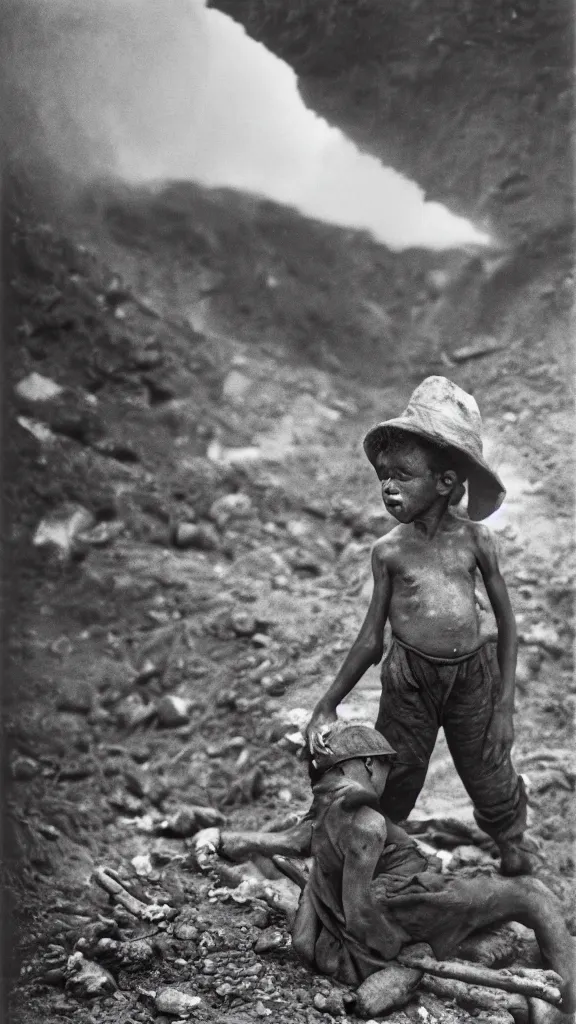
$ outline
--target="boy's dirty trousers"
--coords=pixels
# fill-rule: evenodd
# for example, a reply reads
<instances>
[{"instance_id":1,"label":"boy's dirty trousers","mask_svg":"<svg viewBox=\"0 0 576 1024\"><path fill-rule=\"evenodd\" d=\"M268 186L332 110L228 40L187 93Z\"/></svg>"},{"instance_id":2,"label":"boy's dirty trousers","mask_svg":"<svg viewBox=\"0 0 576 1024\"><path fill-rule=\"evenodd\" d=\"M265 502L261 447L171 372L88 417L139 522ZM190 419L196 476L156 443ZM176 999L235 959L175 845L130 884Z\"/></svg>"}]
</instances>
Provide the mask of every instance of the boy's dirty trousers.
<instances>
[{"instance_id":1,"label":"boy's dirty trousers","mask_svg":"<svg viewBox=\"0 0 576 1024\"><path fill-rule=\"evenodd\" d=\"M509 750L497 761L492 751L483 759L484 745L500 681L495 644L487 643L471 654L457 659L438 659L422 654L393 637L382 667L382 695L376 729L390 742L397 754L382 801L382 810L395 822L403 820L410 814L423 787L430 758L434 748L439 728L443 726L448 746L457 771L474 805L477 825L497 842L516 840L526 828L526 794L523 781L514 770Z\"/></svg>"}]
</instances>

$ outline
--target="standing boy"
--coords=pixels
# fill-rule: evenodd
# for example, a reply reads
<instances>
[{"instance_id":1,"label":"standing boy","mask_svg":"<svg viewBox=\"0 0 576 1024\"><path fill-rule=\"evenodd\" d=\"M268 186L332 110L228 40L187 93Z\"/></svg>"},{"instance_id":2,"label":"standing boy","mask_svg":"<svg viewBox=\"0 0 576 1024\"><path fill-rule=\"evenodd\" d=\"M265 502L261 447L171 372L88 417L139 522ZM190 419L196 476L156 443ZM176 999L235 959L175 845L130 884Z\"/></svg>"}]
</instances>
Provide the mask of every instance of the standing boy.
<instances>
[{"instance_id":1,"label":"standing boy","mask_svg":"<svg viewBox=\"0 0 576 1024\"><path fill-rule=\"evenodd\" d=\"M384 505L399 524L372 547L374 590L365 621L334 682L315 708L307 732L311 753L323 751L322 729L336 721L336 708L369 668L383 659L385 624L389 619L393 637L382 666L382 694L376 728L398 752L382 802L382 810L395 822L408 817L424 784L429 762L441 725L460 778L474 804L477 823L500 847L502 874L513 875L531 872L530 860L521 842L526 825L526 797L523 782L512 765L514 691L517 645L515 619L490 530L478 523L499 508L505 495L504 486L482 457L482 423L475 399L444 377L428 377L414 392L402 416L376 425L365 437L364 449L380 480ZM480 571L498 626L497 646L482 641L475 597L475 576ZM468 491L468 519L454 510L466 482Z\"/></svg>"}]
</instances>

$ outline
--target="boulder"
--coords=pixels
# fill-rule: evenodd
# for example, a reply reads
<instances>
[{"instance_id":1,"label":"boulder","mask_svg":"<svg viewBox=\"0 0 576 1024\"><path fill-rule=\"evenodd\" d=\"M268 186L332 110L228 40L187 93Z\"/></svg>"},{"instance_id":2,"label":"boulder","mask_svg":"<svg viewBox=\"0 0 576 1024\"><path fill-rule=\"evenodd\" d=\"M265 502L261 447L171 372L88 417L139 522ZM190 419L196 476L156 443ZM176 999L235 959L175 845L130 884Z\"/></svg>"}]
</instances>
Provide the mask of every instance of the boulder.
<instances>
[{"instance_id":1,"label":"boulder","mask_svg":"<svg viewBox=\"0 0 576 1024\"><path fill-rule=\"evenodd\" d=\"M418 970L404 967L395 963L389 963L382 969L368 977L360 986L357 991L357 1012L361 1017L368 1018L376 1016L382 1016L394 1009L403 1007L412 997L417 988L423 973Z\"/></svg>"}]
</instances>

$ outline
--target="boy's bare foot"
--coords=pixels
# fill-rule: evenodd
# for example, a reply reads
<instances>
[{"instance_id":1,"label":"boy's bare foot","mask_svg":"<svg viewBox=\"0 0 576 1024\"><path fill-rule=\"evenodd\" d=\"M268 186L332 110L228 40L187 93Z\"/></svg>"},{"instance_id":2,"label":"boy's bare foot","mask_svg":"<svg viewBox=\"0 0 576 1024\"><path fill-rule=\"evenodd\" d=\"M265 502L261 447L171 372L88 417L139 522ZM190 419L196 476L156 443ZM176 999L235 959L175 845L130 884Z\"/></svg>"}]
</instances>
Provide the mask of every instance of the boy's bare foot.
<instances>
[{"instance_id":1,"label":"boy's bare foot","mask_svg":"<svg viewBox=\"0 0 576 1024\"><path fill-rule=\"evenodd\" d=\"M505 876L510 877L525 875L529 875L533 873L533 864L528 852L519 842L508 842L499 844L501 858L500 873Z\"/></svg>"}]
</instances>

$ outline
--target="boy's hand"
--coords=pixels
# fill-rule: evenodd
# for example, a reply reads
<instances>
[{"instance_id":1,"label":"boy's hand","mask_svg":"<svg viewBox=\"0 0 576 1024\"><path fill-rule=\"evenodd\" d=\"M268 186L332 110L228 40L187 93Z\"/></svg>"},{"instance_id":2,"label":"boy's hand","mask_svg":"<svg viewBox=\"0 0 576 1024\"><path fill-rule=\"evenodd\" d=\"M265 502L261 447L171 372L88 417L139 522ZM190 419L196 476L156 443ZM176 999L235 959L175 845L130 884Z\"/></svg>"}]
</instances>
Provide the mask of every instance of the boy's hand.
<instances>
[{"instance_id":1,"label":"boy's hand","mask_svg":"<svg viewBox=\"0 0 576 1024\"><path fill-rule=\"evenodd\" d=\"M502 707L497 705L494 709L484 744L483 753L483 761L492 755L498 763L505 755L510 753L514 740L513 714L511 709Z\"/></svg>"},{"instance_id":2,"label":"boy's hand","mask_svg":"<svg viewBox=\"0 0 576 1024\"><path fill-rule=\"evenodd\" d=\"M319 713L314 713L306 729L305 738L308 749L312 756L317 753L329 753L324 739L325 735L337 721L337 715L335 711L324 711Z\"/></svg>"}]
</instances>

